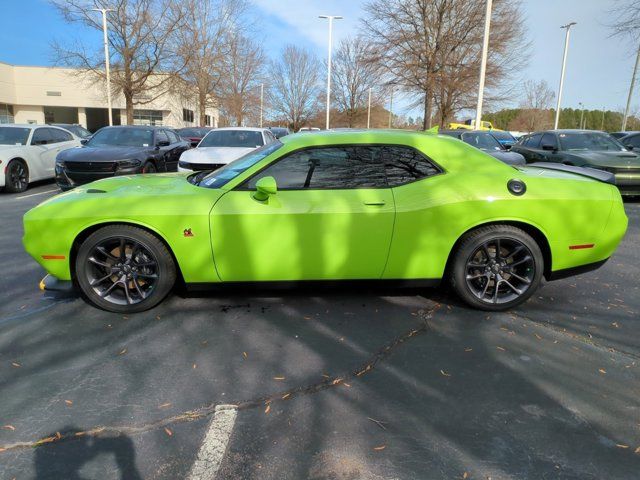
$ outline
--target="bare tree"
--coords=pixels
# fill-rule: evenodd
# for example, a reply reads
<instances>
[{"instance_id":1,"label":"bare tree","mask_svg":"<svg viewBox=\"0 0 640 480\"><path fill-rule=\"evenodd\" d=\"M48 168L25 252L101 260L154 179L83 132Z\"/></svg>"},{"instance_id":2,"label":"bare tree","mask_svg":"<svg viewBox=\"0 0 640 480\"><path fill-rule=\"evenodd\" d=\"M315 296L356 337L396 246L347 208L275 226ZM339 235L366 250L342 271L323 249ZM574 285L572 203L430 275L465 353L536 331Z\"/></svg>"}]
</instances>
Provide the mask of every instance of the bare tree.
<instances>
[{"instance_id":1,"label":"bare tree","mask_svg":"<svg viewBox=\"0 0 640 480\"><path fill-rule=\"evenodd\" d=\"M348 37L340 42L334 57L332 73L333 92L336 106L346 119L348 127L354 127L356 118L363 110L367 108L369 89L375 89L380 86L381 79L379 65L367 60L373 55L367 43L360 37ZM372 101L377 104L377 94Z\"/></svg>"},{"instance_id":2,"label":"bare tree","mask_svg":"<svg viewBox=\"0 0 640 480\"><path fill-rule=\"evenodd\" d=\"M279 59L272 62L269 68L269 75L271 83L269 91L269 102L274 115L284 117L296 132L313 115L318 107L318 103L320 91L318 86L319 78L319 61L313 54L306 50L292 45L286 45Z\"/></svg>"},{"instance_id":3,"label":"bare tree","mask_svg":"<svg viewBox=\"0 0 640 480\"><path fill-rule=\"evenodd\" d=\"M544 80L539 81L527 80L523 86L523 98L520 104L520 110L517 116L509 124L509 128L522 131L536 131L551 128L552 124L552 113L551 109L555 98L555 94Z\"/></svg>"},{"instance_id":4,"label":"bare tree","mask_svg":"<svg viewBox=\"0 0 640 480\"><path fill-rule=\"evenodd\" d=\"M424 113L423 128L431 127L435 99L441 123L459 110L470 107L474 91L477 87L484 22L485 0L399 0L392 2L384 0L370 0L365 7L366 15L362 22L362 31L376 53L369 60L380 64L388 78L409 93L419 94ZM509 73L517 69L516 59L523 60L524 41L522 15L518 0L495 0L492 16L492 23L487 71L487 89L491 90L501 84Z\"/></svg>"},{"instance_id":5,"label":"bare tree","mask_svg":"<svg viewBox=\"0 0 640 480\"><path fill-rule=\"evenodd\" d=\"M605 24L609 27L612 36L620 36L630 38L635 44L640 36L640 0L614 0L613 4L606 13L606 18L611 20Z\"/></svg>"},{"instance_id":6,"label":"bare tree","mask_svg":"<svg viewBox=\"0 0 640 480\"><path fill-rule=\"evenodd\" d=\"M259 103L259 87L263 77L263 69L265 61L265 56L261 45L242 35L236 35L230 42L229 53L226 58L224 72L224 79L221 86L221 103L222 111L230 122L238 126L242 125L247 116L255 116Z\"/></svg>"},{"instance_id":7,"label":"bare tree","mask_svg":"<svg viewBox=\"0 0 640 480\"><path fill-rule=\"evenodd\" d=\"M185 23L178 33L177 63L185 65L182 77L189 84L193 85L197 98L199 118L199 125L206 125L206 109L219 106L218 98L225 71L225 63L232 50L231 31L238 31L243 22L243 15L247 7L246 0L186 0L185 7Z\"/></svg>"},{"instance_id":8,"label":"bare tree","mask_svg":"<svg viewBox=\"0 0 640 480\"><path fill-rule=\"evenodd\" d=\"M101 16L91 8L111 9L108 15L109 35L108 39L111 56L111 81L116 91L122 94L125 100L127 123L132 125L134 105L143 105L152 102L169 91L177 77L176 72L182 69L185 65L176 65L174 47L176 33L183 27L185 15L182 2L173 0L51 0L52 4L62 15L67 22L84 24L102 32ZM96 79L104 79L104 57L102 49L92 52L81 44L67 46L57 43L53 44L57 63L77 68L94 75Z\"/></svg>"}]
</instances>

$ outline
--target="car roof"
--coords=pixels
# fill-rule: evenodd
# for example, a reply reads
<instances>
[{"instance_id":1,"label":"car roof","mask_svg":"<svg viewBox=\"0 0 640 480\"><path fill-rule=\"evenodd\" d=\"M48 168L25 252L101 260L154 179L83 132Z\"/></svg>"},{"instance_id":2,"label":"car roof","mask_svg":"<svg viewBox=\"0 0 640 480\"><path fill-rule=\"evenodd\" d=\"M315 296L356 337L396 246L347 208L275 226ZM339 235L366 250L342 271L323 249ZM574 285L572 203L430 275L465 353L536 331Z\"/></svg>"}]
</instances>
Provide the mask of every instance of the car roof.
<instances>
[{"instance_id":1,"label":"car roof","mask_svg":"<svg viewBox=\"0 0 640 480\"><path fill-rule=\"evenodd\" d=\"M49 125L29 124L0 124L0 127L21 128L29 128L31 129L39 127L48 127Z\"/></svg>"},{"instance_id":2,"label":"car roof","mask_svg":"<svg viewBox=\"0 0 640 480\"><path fill-rule=\"evenodd\" d=\"M435 132L393 129L368 129L354 130L324 130L301 134L295 133L281 138L280 142L297 146L343 144L353 143L358 144L382 144L386 143L395 144L410 144L415 140L428 136L435 136ZM443 135L439 137L454 141L450 136Z\"/></svg>"},{"instance_id":3,"label":"car roof","mask_svg":"<svg viewBox=\"0 0 640 480\"><path fill-rule=\"evenodd\" d=\"M223 130L221 131L230 130L251 131L262 132L270 130L268 128L250 127L220 127L222 128L213 129L217 131Z\"/></svg>"},{"instance_id":4,"label":"car roof","mask_svg":"<svg viewBox=\"0 0 640 480\"><path fill-rule=\"evenodd\" d=\"M600 130L580 129L559 129L555 130L551 129L549 130L539 131L533 132L528 135L531 135L549 133L561 134L574 133L606 133Z\"/></svg>"}]
</instances>

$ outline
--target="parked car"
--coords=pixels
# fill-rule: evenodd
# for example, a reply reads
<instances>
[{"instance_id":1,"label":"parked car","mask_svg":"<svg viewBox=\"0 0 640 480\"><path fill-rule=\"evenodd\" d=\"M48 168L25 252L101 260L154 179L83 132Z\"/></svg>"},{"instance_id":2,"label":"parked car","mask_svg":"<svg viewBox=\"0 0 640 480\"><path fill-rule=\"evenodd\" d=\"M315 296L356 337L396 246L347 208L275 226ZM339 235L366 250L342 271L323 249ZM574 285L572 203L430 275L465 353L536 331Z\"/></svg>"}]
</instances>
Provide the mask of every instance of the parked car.
<instances>
[{"instance_id":1,"label":"parked car","mask_svg":"<svg viewBox=\"0 0 640 480\"><path fill-rule=\"evenodd\" d=\"M58 186L64 191L98 179L119 175L175 171L180 154L189 148L189 144L178 136L173 130L161 127L141 126L114 126L101 128L80 148L62 152L57 156L55 166L55 175Z\"/></svg>"},{"instance_id":2,"label":"parked car","mask_svg":"<svg viewBox=\"0 0 640 480\"><path fill-rule=\"evenodd\" d=\"M16 124L1 124L0 129L0 188L4 187L5 192L21 192L26 190L29 183L39 180L54 178L54 171L56 155L60 152L80 145L80 140L66 130L53 126L22 125Z\"/></svg>"},{"instance_id":3,"label":"parked car","mask_svg":"<svg viewBox=\"0 0 640 480\"><path fill-rule=\"evenodd\" d=\"M89 138L93 135L89 130L78 124L67 124L55 123L51 125L63 128L82 140L83 139Z\"/></svg>"},{"instance_id":4,"label":"parked car","mask_svg":"<svg viewBox=\"0 0 640 480\"><path fill-rule=\"evenodd\" d=\"M523 155L528 163L537 162L551 162L569 165L595 168L615 174L615 182L623 195L640 195L640 157L636 153L629 151L617 140L610 135L603 132L587 130L552 130L533 133L522 138L511 150Z\"/></svg>"},{"instance_id":5,"label":"parked car","mask_svg":"<svg viewBox=\"0 0 640 480\"><path fill-rule=\"evenodd\" d=\"M314 132L321 131L321 129L317 127L302 127L297 131L300 132Z\"/></svg>"},{"instance_id":6,"label":"parked car","mask_svg":"<svg viewBox=\"0 0 640 480\"><path fill-rule=\"evenodd\" d=\"M448 128L453 130L457 129L470 130L499 130L494 128L491 122L487 121L481 121L481 127L478 129L475 128L475 119L468 119L461 123L453 122L449 124Z\"/></svg>"},{"instance_id":7,"label":"parked car","mask_svg":"<svg viewBox=\"0 0 640 480\"><path fill-rule=\"evenodd\" d=\"M179 171L191 171L214 170L221 167L259 147L270 144L276 141L274 134L269 130L265 128L233 127L225 127L210 131L195 148L185 152L181 155L178 168Z\"/></svg>"},{"instance_id":8,"label":"parked car","mask_svg":"<svg viewBox=\"0 0 640 480\"><path fill-rule=\"evenodd\" d=\"M514 145L517 141L515 137L508 131L496 130L495 129L490 131L490 133L501 145L507 149Z\"/></svg>"},{"instance_id":9,"label":"parked car","mask_svg":"<svg viewBox=\"0 0 640 480\"><path fill-rule=\"evenodd\" d=\"M176 132L184 139L189 142L192 147L196 147L198 144L207 133L213 129L213 127L188 127L186 128L177 129Z\"/></svg>"},{"instance_id":10,"label":"parked car","mask_svg":"<svg viewBox=\"0 0 640 480\"><path fill-rule=\"evenodd\" d=\"M484 310L504 310L518 305L534 294L543 277L551 280L598 268L614 253L628 226L624 206L610 174L596 170L546 164L515 169L500 162L486 161L486 154L453 138L420 131L323 132L312 135L291 135L249 153L216 171L187 175L149 175L105 179L49 200L25 214L23 242L27 252L50 274L41 282L45 289L73 289L76 284L89 302L106 310L123 313L142 311L155 306L165 298L178 278L189 288L217 287L240 282L271 282L389 280L426 287L447 280L467 304Z\"/></svg>"},{"instance_id":11,"label":"parked car","mask_svg":"<svg viewBox=\"0 0 640 480\"><path fill-rule=\"evenodd\" d=\"M503 162L510 165L523 165L526 163L525 159L521 154L509 151L493 136L494 132L484 131L469 131L460 129L458 130L447 130L439 132L445 135L451 136L475 147Z\"/></svg>"},{"instance_id":12,"label":"parked car","mask_svg":"<svg viewBox=\"0 0 640 480\"><path fill-rule=\"evenodd\" d=\"M278 139L287 135L291 134L290 128L286 127L269 127L269 129L274 135L277 139Z\"/></svg>"},{"instance_id":13,"label":"parked car","mask_svg":"<svg viewBox=\"0 0 640 480\"><path fill-rule=\"evenodd\" d=\"M640 152L640 132L624 132L628 134L616 139L629 150L633 150L635 152Z\"/></svg>"}]
</instances>

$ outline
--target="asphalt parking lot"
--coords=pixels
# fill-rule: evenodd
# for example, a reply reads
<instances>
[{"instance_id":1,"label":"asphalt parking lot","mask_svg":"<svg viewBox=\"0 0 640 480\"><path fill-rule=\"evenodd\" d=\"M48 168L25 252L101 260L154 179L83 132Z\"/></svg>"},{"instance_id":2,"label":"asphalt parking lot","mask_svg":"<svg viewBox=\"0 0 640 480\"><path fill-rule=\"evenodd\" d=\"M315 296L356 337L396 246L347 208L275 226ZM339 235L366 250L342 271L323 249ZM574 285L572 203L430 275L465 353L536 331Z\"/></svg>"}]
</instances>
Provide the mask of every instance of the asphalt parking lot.
<instances>
[{"instance_id":1,"label":"asphalt parking lot","mask_svg":"<svg viewBox=\"0 0 640 480\"><path fill-rule=\"evenodd\" d=\"M469 310L444 290L322 291L250 294L239 292L185 298L175 295L152 311L128 316L107 313L86 305L79 297L39 292L38 283L44 272L21 248L22 213L56 192L54 184L40 184L19 195L0 194L0 462L1 479L97 478L340 479L638 479L640 466L640 201L626 202L630 230L615 256L601 270L545 285L532 300L512 311L495 315ZM225 421L223 406L237 406Z\"/></svg>"}]
</instances>

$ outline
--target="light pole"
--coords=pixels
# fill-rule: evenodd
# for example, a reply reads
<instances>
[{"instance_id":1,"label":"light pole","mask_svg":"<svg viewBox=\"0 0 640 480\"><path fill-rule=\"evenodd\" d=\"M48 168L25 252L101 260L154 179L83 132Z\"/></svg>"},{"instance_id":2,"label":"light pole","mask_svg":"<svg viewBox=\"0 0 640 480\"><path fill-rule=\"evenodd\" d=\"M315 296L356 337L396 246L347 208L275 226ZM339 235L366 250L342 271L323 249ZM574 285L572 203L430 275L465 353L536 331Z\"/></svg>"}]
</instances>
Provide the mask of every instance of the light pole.
<instances>
[{"instance_id":1,"label":"light pole","mask_svg":"<svg viewBox=\"0 0 640 480\"><path fill-rule=\"evenodd\" d=\"M605 107L603 106L602 112L601 129L602 130L604 130L605 111Z\"/></svg>"},{"instance_id":2,"label":"light pole","mask_svg":"<svg viewBox=\"0 0 640 480\"><path fill-rule=\"evenodd\" d=\"M326 114L326 129L328 130L330 126L330 101L331 79L331 70L332 48L332 31L333 19L338 20L344 18L341 16L320 15L319 18L325 19L329 19L329 33L328 56L328 62L327 85Z\"/></svg>"},{"instance_id":3,"label":"light pole","mask_svg":"<svg viewBox=\"0 0 640 480\"><path fill-rule=\"evenodd\" d=\"M393 98L394 88L392 84L391 86L390 102L389 115L388 128L391 129L392 127L393 106Z\"/></svg>"},{"instance_id":4,"label":"light pole","mask_svg":"<svg viewBox=\"0 0 640 480\"><path fill-rule=\"evenodd\" d=\"M622 127L622 131L626 131L627 122L634 88L635 84L637 71L640 60L640 46L639 46L631 81L624 115L623 120Z\"/></svg>"},{"instance_id":5,"label":"light pole","mask_svg":"<svg viewBox=\"0 0 640 480\"><path fill-rule=\"evenodd\" d=\"M110 77L110 68L109 53L108 42L107 25L106 14L110 11L115 11L112 9L99 9L91 9L94 11L98 11L102 13L103 35L104 43L105 65L106 75L108 115L109 125L113 126L112 115L111 90Z\"/></svg>"},{"instance_id":6,"label":"light pole","mask_svg":"<svg viewBox=\"0 0 640 480\"><path fill-rule=\"evenodd\" d=\"M261 83L260 88L260 118L259 125L261 129L263 126L263 110L264 90L264 83Z\"/></svg>"},{"instance_id":7,"label":"light pole","mask_svg":"<svg viewBox=\"0 0 640 480\"><path fill-rule=\"evenodd\" d=\"M565 39L565 43L563 56L561 74L558 95L556 112L554 124L554 129L558 129L559 118L560 114L561 102L564 80L568 47L569 43L570 34L570 30L573 25L576 25L576 22L571 22L571 23L561 26L562 29L566 29Z\"/></svg>"},{"instance_id":8,"label":"light pole","mask_svg":"<svg viewBox=\"0 0 640 480\"><path fill-rule=\"evenodd\" d=\"M480 72L478 98L476 113L475 126L476 129L481 129L482 106L483 102L483 93L485 81L486 67L489 39L490 27L492 4L492 0L486 0L485 24L484 29L484 34L481 61Z\"/></svg>"},{"instance_id":9,"label":"light pole","mask_svg":"<svg viewBox=\"0 0 640 480\"><path fill-rule=\"evenodd\" d=\"M368 106L367 125L367 129L371 128L370 127L371 107L371 97L372 89L370 86L368 93Z\"/></svg>"},{"instance_id":10,"label":"light pole","mask_svg":"<svg viewBox=\"0 0 640 480\"><path fill-rule=\"evenodd\" d=\"M583 126L584 107L582 103L583 102L579 102L580 107L581 111L581 115L580 119L579 128L581 129L583 128L582 124Z\"/></svg>"}]
</instances>

